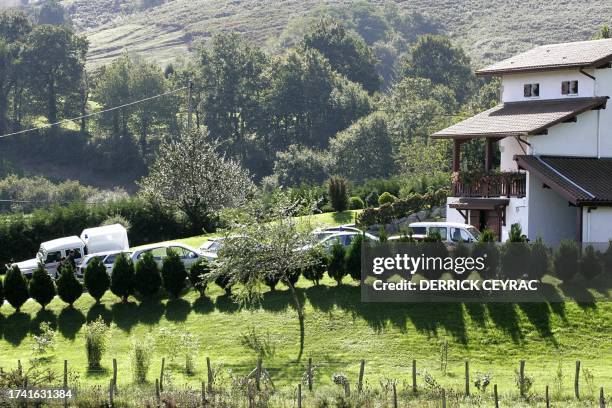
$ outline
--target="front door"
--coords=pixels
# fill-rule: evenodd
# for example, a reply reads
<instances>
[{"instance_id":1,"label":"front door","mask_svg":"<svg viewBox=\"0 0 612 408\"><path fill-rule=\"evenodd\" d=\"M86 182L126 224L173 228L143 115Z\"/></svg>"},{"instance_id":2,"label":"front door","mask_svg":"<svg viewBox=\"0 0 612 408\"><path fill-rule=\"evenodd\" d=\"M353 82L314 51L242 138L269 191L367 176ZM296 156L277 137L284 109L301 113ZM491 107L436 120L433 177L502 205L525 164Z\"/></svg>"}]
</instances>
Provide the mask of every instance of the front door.
<instances>
[{"instance_id":1,"label":"front door","mask_svg":"<svg viewBox=\"0 0 612 408\"><path fill-rule=\"evenodd\" d=\"M499 241L501 237L501 217L497 210L470 210L469 223L474 226L482 232L483 230L487 228L491 229Z\"/></svg>"}]
</instances>

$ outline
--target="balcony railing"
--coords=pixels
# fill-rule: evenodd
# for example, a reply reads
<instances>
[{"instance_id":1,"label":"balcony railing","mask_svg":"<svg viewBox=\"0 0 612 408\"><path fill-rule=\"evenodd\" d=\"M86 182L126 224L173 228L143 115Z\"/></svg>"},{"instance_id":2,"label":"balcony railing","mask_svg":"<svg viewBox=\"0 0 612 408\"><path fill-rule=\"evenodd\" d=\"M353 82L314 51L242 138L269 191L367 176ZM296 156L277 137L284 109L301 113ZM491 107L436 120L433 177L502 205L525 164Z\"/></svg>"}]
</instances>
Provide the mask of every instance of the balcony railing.
<instances>
[{"instance_id":1,"label":"balcony railing","mask_svg":"<svg viewBox=\"0 0 612 408\"><path fill-rule=\"evenodd\" d=\"M466 172L453 173L452 192L454 197L525 197L526 193L526 174L519 172L488 172L484 173Z\"/></svg>"}]
</instances>

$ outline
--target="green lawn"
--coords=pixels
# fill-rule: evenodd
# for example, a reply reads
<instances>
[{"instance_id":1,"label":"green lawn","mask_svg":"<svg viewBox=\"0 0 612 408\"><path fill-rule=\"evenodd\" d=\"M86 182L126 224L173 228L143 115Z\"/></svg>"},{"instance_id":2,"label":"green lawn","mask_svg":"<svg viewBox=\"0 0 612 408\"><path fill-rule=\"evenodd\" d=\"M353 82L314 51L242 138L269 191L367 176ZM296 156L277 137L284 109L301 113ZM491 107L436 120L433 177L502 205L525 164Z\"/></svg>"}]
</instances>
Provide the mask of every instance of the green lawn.
<instances>
[{"instance_id":1,"label":"green lawn","mask_svg":"<svg viewBox=\"0 0 612 408\"><path fill-rule=\"evenodd\" d=\"M286 289L281 286L277 291L265 293L261 305L253 310L239 309L229 296L216 286L209 287L205 298L200 299L192 289L180 300L143 303L131 298L129 304L121 304L109 291L100 305L95 306L92 298L85 294L71 310L56 298L45 312L31 300L17 313L6 303L0 310L0 366L6 369L16 366L19 359L26 365L34 357L38 365L60 372L65 358L82 385L108 384L113 357L118 360L119 389L131 382L130 342L159 339L160 328L191 332L198 340L199 346L195 356L196 369L194 375L185 375L180 349L164 354L152 346L153 361L148 377L151 382L159 374L161 358L165 356L172 384L197 386L206 376L205 358L210 357L214 365L220 365L228 382L228 370L244 376L255 367L257 354L242 344L241 337L254 330L274 353L263 360L276 385L295 385L300 379L309 356L317 367L316 384L331 386L331 374L343 372L355 383L361 358L366 360L366 380L369 385L379 388L379 380L396 379L401 385L410 381L411 361L416 358L419 371L425 370L444 386L462 390L464 386L464 359L470 359L472 378L478 373L491 373L502 394L517 394L513 373L521 359L526 360L526 372L534 378L533 391L541 395L547 383L552 389L559 364L564 378L562 388L566 398L572 395L574 364L577 359L593 374L592 393L603 386L609 395L612 389L612 302L587 305L573 303L535 304L439 304L361 303L359 286L347 278L341 287L326 278L319 287L303 279L298 284L299 294L306 306L306 336L304 358L298 362L299 330L295 311ZM102 363L104 370L92 372L86 368L83 325L99 316L113 324L112 337ZM59 331L55 351L40 357L32 355L33 337L42 321L49 321ZM318 216L317 221L330 224L350 222L351 214ZM448 345L448 364L446 372L441 369L440 350L445 341ZM207 237L197 237L181 241L194 245L200 244ZM583 380L583 394L589 393L589 385Z\"/></svg>"}]
</instances>

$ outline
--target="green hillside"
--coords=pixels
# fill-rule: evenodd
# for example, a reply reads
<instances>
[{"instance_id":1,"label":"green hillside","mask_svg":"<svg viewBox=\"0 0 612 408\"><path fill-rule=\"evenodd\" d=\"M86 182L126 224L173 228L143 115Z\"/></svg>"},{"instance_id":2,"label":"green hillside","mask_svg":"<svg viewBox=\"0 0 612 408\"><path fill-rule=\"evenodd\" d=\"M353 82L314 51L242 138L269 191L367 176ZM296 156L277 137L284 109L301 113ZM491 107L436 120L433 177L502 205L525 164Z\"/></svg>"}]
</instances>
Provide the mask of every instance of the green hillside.
<instances>
[{"instance_id":1,"label":"green hillside","mask_svg":"<svg viewBox=\"0 0 612 408\"><path fill-rule=\"evenodd\" d=\"M268 0L142 0L138 2L122 0L63 0L77 29L87 32L91 45L91 63L98 64L117 56L124 49L143 54L161 63L171 60L185 53L197 38L206 39L218 31L244 33L260 44L271 44L288 24L318 8L327 6L338 7L349 6L351 2L340 0L315 0L311 1L285 0L280 7L277 2ZM565 0L532 0L516 2L501 0L407 0L396 3L402 10L418 12L437 20L443 29L468 50L476 65L498 59L540 43L582 40L591 37L600 25L611 20L612 6L610 2L591 0L576 2ZM381 4L385 1L376 0L369 3Z\"/></svg>"}]
</instances>

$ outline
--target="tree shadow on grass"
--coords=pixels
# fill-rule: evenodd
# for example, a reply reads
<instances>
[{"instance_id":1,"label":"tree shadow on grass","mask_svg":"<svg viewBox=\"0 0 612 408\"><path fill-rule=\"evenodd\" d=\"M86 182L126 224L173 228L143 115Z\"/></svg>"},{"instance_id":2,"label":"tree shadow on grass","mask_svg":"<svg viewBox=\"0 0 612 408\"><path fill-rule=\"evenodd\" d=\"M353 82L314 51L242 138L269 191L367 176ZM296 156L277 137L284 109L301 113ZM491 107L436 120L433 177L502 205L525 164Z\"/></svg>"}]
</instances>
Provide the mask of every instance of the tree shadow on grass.
<instances>
[{"instance_id":1,"label":"tree shadow on grass","mask_svg":"<svg viewBox=\"0 0 612 408\"><path fill-rule=\"evenodd\" d=\"M520 329L518 315L514 304L510 303L490 303L486 305L492 322L505 333L510 336L514 343L518 343L523 339L523 335Z\"/></svg>"},{"instance_id":2,"label":"tree shadow on grass","mask_svg":"<svg viewBox=\"0 0 612 408\"><path fill-rule=\"evenodd\" d=\"M265 310L272 312L282 312L291 307L295 309L295 304L291 293L288 289L286 290L280 290L275 290L264 293L261 302L261 307ZM301 304L304 305L304 290L296 288L296 292Z\"/></svg>"},{"instance_id":3,"label":"tree shadow on grass","mask_svg":"<svg viewBox=\"0 0 612 408\"><path fill-rule=\"evenodd\" d=\"M17 346L24 340L28 333L29 329L30 321L30 317L28 314L21 312L15 312L7 318L4 322L4 339L12 345Z\"/></svg>"},{"instance_id":4,"label":"tree shadow on grass","mask_svg":"<svg viewBox=\"0 0 612 408\"><path fill-rule=\"evenodd\" d=\"M541 337L550 340L556 347L558 343L554 337L551 326L551 309L547 303L537 302L533 303L519 303L518 306L523 312L536 329Z\"/></svg>"},{"instance_id":5,"label":"tree shadow on grass","mask_svg":"<svg viewBox=\"0 0 612 408\"><path fill-rule=\"evenodd\" d=\"M31 321L30 326L30 333L38 335L40 332L40 328L41 324L45 322L49 324L52 329L57 329L57 323L58 325L57 316L53 312L47 309L40 309Z\"/></svg>"},{"instance_id":6,"label":"tree shadow on grass","mask_svg":"<svg viewBox=\"0 0 612 408\"><path fill-rule=\"evenodd\" d=\"M306 296L309 302L315 310L318 310L326 313L332 310L335 305L335 300L332 295L332 288L326 285L318 285L309 287L305 291Z\"/></svg>"},{"instance_id":7,"label":"tree shadow on grass","mask_svg":"<svg viewBox=\"0 0 612 408\"><path fill-rule=\"evenodd\" d=\"M165 316L168 321L177 322L182 322L186 320L188 315L191 310L191 305L185 300L181 298L177 298L168 301L166 305L166 311Z\"/></svg>"},{"instance_id":8,"label":"tree shadow on grass","mask_svg":"<svg viewBox=\"0 0 612 408\"><path fill-rule=\"evenodd\" d=\"M63 308L58 317L58 329L61 334L66 338L73 340L85 322L85 317L82 312L71 306Z\"/></svg>"},{"instance_id":9,"label":"tree shadow on grass","mask_svg":"<svg viewBox=\"0 0 612 408\"><path fill-rule=\"evenodd\" d=\"M135 303L131 302L120 302L113 304L111 309L112 311L113 321L117 326L120 329L129 333L135 324L136 325L138 323L139 319L137 312L138 307Z\"/></svg>"},{"instance_id":10,"label":"tree shadow on grass","mask_svg":"<svg viewBox=\"0 0 612 408\"><path fill-rule=\"evenodd\" d=\"M465 308L467 313L470 317L472 322L474 322L477 326L482 328L486 327L486 310L483 303L465 302Z\"/></svg>"},{"instance_id":11,"label":"tree shadow on grass","mask_svg":"<svg viewBox=\"0 0 612 408\"><path fill-rule=\"evenodd\" d=\"M565 282L559 285L559 287L563 292L566 297L575 300L577 305L583 309L596 309L597 305L595 301L596 300L592 293L581 283L579 284L573 284L572 282L565 283Z\"/></svg>"},{"instance_id":12,"label":"tree shadow on grass","mask_svg":"<svg viewBox=\"0 0 612 408\"><path fill-rule=\"evenodd\" d=\"M137 312L140 322L146 325L153 325L159 323L159 322L164 314L165 308L163 303L157 297L152 299L145 299L139 304L137 308Z\"/></svg>"},{"instance_id":13,"label":"tree shadow on grass","mask_svg":"<svg viewBox=\"0 0 612 408\"><path fill-rule=\"evenodd\" d=\"M230 293L227 292L222 295L217 297L215 301L215 306L220 312L231 313L236 313L239 309L239 305L235 302Z\"/></svg>"},{"instance_id":14,"label":"tree shadow on grass","mask_svg":"<svg viewBox=\"0 0 612 408\"><path fill-rule=\"evenodd\" d=\"M96 320L101 317L106 325L110 325L113 319L113 315L112 311L107 308L102 304L98 303L91 306L86 315L86 320L88 323Z\"/></svg>"},{"instance_id":15,"label":"tree shadow on grass","mask_svg":"<svg viewBox=\"0 0 612 408\"><path fill-rule=\"evenodd\" d=\"M97 378L101 379L109 376L110 375L110 371L107 367L101 366L102 367L92 368L88 368L86 372L86 377L95 379Z\"/></svg>"},{"instance_id":16,"label":"tree shadow on grass","mask_svg":"<svg viewBox=\"0 0 612 408\"><path fill-rule=\"evenodd\" d=\"M192 309L195 313L200 314L207 314L213 312L215 306L211 299L205 296L199 296L192 304Z\"/></svg>"}]
</instances>

